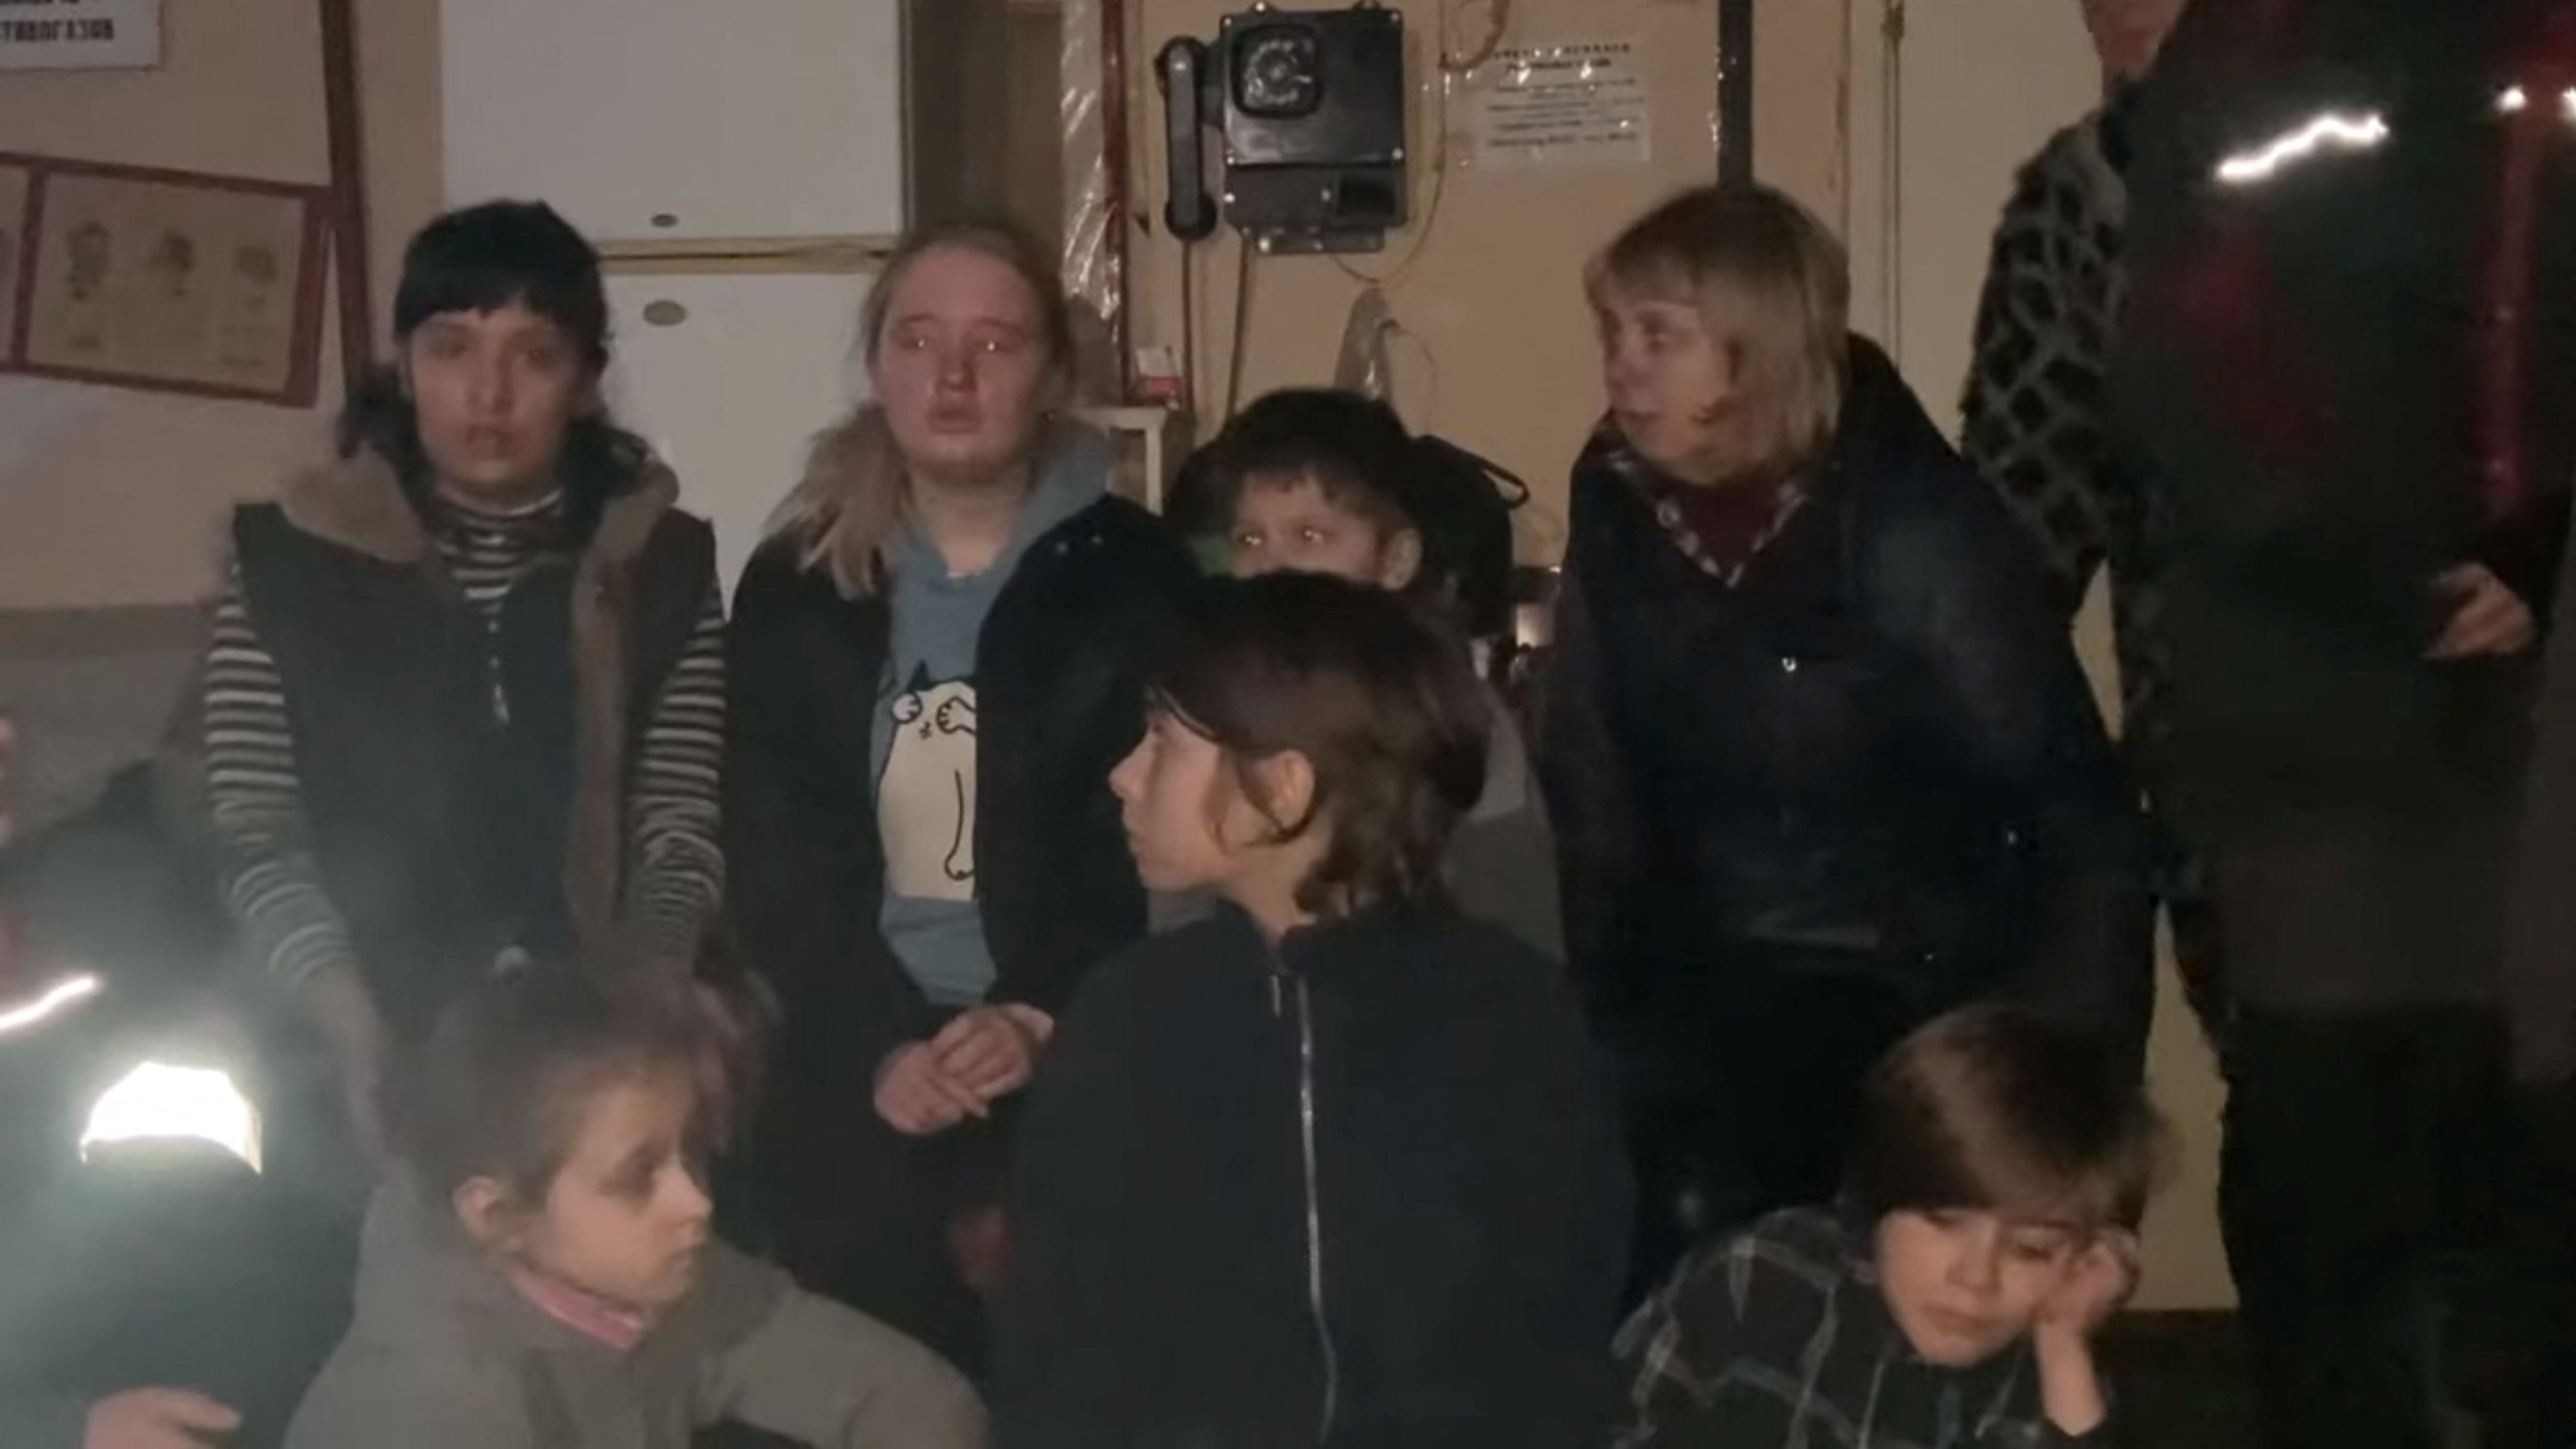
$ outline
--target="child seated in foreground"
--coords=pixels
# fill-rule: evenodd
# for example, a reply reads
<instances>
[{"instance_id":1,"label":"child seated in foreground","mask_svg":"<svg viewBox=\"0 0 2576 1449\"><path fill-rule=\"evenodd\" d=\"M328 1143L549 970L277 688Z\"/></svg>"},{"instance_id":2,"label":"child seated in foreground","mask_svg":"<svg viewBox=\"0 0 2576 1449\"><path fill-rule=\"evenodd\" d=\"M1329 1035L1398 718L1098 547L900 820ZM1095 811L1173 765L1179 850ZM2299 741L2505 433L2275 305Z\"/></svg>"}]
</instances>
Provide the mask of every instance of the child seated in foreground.
<instances>
[{"instance_id":1,"label":"child seated in foreground","mask_svg":"<svg viewBox=\"0 0 2576 1449\"><path fill-rule=\"evenodd\" d=\"M2161 1162L2164 1126L2142 1090L2087 1034L2012 1008L1986 1004L1935 1019L1898 1044L1865 1085L1841 1208L1785 1210L1694 1254L1620 1335L1617 1352L1633 1384L1615 1442L1622 1449L1774 1449L1783 1445L2039 1446L2100 1443L2110 1412L2093 1354L2094 1335L2135 1286L2138 1226Z\"/></svg>"},{"instance_id":2,"label":"child seated in foreground","mask_svg":"<svg viewBox=\"0 0 2576 1449\"><path fill-rule=\"evenodd\" d=\"M286 1442L293 1449L684 1449L696 1428L733 1420L820 1448L962 1449L982 1443L983 1412L970 1386L928 1350L874 1321L816 1297L711 1238L700 1152L709 1117L705 1014L693 1002L613 993L575 967L543 962L490 981L441 1022L393 1102L399 1167L377 1191L363 1233L354 1324L301 1405Z\"/></svg>"},{"instance_id":3,"label":"child seated in foreground","mask_svg":"<svg viewBox=\"0 0 2576 1449\"><path fill-rule=\"evenodd\" d=\"M1224 529L1223 567L1237 578L1284 570L1330 574L1413 598L1464 634L1466 582L1443 563L1454 550L1432 547L1439 471L1460 465L1408 431L1391 408L1357 393L1325 389L1288 389L1267 394L1244 409L1191 461L1210 525ZM1484 787L1452 837L1445 865L1449 887L1467 915L1500 923L1552 958L1564 956L1555 847L1525 742L1500 694L1479 684L1491 736ZM1491 490L1481 476L1465 486Z\"/></svg>"},{"instance_id":4,"label":"child seated in foreground","mask_svg":"<svg viewBox=\"0 0 2576 1449\"><path fill-rule=\"evenodd\" d=\"M1149 682L1149 731L1111 778L1141 875L1152 889L1209 891L1223 903L1209 917L1111 956L1076 995L1034 1084L1017 1149L1012 1253L997 1316L996 1442L1004 1449L1141 1449L1402 1444L1417 1449L1564 1449L1595 1442L1617 1396L1605 1345L1616 1319L1628 1217L1627 1169L1572 983L1561 969L1498 926L1465 918L1448 904L1439 873L1448 834L1482 782L1485 710L1462 651L1395 597L1333 577L1282 574L1206 585Z\"/></svg>"}]
</instances>

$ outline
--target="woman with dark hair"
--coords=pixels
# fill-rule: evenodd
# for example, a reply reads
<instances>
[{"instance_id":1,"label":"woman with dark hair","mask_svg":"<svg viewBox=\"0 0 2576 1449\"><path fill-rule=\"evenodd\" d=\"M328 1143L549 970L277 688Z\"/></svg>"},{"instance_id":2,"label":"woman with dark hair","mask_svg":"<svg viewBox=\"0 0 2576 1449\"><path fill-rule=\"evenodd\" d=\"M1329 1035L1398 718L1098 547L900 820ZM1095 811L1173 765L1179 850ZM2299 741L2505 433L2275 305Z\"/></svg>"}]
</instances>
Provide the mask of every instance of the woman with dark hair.
<instances>
[{"instance_id":1,"label":"woman with dark hair","mask_svg":"<svg viewBox=\"0 0 2576 1449\"><path fill-rule=\"evenodd\" d=\"M202 686L205 780L224 893L248 946L295 995L329 1044L355 1142L372 1163L380 1148L376 1092L388 1047L417 1040L449 999L512 960L609 942L684 974L722 890L717 781L722 739L722 618L709 526L675 507L675 479L605 413L597 388L608 359L608 312L596 251L542 203L494 202L440 216L410 242L395 302L396 363L347 409L338 461L292 480L278 501L238 508Z\"/></svg>"},{"instance_id":2,"label":"woman with dark hair","mask_svg":"<svg viewBox=\"0 0 2576 1449\"><path fill-rule=\"evenodd\" d=\"M2143 1051L2152 970L2136 811L2066 634L2050 610L2035 550L1990 490L1958 460L1882 353L1847 333L1845 258L1825 227L1787 198L1762 187L1685 192L1633 223L1591 270L1609 411L1576 467L1554 669L1537 747L1562 859L1570 961L1619 1060L1644 1196L1635 1287L1658 1280L1693 1232L1724 1232L1769 1209L1823 1201L1839 1177L1853 1095L1872 1061L1920 1022L1977 999L2015 998L2089 1025L2133 1068Z\"/></svg>"},{"instance_id":3,"label":"woman with dark hair","mask_svg":"<svg viewBox=\"0 0 2576 1449\"><path fill-rule=\"evenodd\" d=\"M785 1020L754 1167L780 1254L800 1278L974 1366L983 1354L982 1290L998 1270L1007 1121L1066 999L1098 958L1146 932L1147 906L1105 776L1143 729L1139 652L1193 572L1184 549L1158 519L1107 490L1113 461L1106 440L1064 418L1073 358L1067 305L1047 250L1007 226L962 222L916 233L889 259L859 318L870 399L816 441L808 472L737 588L726 812L736 911L751 958L777 984Z\"/></svg>"}]
</instances>

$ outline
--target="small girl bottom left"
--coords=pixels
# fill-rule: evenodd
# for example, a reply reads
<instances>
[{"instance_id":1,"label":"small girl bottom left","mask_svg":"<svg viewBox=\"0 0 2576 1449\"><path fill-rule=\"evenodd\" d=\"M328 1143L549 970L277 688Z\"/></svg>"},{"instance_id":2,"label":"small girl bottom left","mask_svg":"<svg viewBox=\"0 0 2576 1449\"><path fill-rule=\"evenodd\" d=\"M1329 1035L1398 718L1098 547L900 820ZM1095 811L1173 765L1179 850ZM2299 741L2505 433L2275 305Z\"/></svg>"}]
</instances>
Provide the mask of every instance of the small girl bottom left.
<instances>
[{"instance_id":1,"label":"small girl bottom left","mask_svg":"<svg viewBox=\"0 0 2576 1449\"><path fill-rule=\"evenodd\" d=\"M893 1329L799 1289L787 1277L715 1241L700 1163L710 1117L704 1020L679 993L624 990L573 964L542 964L490 981L445 1018L396 1082L392 1115L398 1162L376 1194L364 1226L353 1324L294 1416L287 1449L686 1449L697 1429L734 1422L821 1449L964 1449L984 1443L985 1413L973 1387L942 1359Z\"/></svg>"}]
</instances>

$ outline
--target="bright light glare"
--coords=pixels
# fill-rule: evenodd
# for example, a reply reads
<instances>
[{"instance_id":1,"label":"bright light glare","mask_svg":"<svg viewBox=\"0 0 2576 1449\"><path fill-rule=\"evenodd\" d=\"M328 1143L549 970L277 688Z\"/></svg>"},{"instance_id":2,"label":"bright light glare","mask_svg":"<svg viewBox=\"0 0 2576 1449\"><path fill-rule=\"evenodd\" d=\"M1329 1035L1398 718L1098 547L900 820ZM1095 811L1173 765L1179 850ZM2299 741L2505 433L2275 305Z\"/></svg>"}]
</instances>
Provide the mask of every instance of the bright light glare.
<instances>
[{"instance_id":1,"label":"bright light glare","mask_svg":"<svg viewBox=\"0 0 2576 1449\"><path fill-rule=\"evenodd\" d=\"M2560 99L2562 116L2571 122L2576 122L2576 87L2562 92Z\"/></svg>"},{"instance_id":2,"label":"bright light glare","mask_svg":"<svg viewBox=\"0 0 2576 1449\"><path fill-rule=\"evenodd\" d=\"M2217 180L2230 185L2248 185L2265 181L2292 164L2304 161L2321 150L2356 151L2372 149L2387 139L2390 130L2382 117L2375 113L2356 117L2327 112L2259 147L2227 157L2217 168Z\"/></svg>"},{"instance_id":3,"label":"bright light glare","mask_svg":"<svg viewBox=\"0 0 2576 1449\"><path fill-rule=\"evenodd\" d=\"M2518 85L2508 87L2500 93L2497 102L2497 109L2503 114L2512 114L2519 113L2527 107L2528 99L2526 91Z\"/></svg>"},{"instance_id":4,"label":"bright light glare","mask_svg":"<svg viewBox=\"0 0 2576 1449\"><path fill-rule=\"evenodd\" d=\"M30 1029L99 991L101 981L94 975L76 975L58 980L36 996L0 1007L0 1036Z\"/></svg>"},{"instance_id":5,"label":"bright light glare","mask_svg":"<svg viewBox=\"0 0 2576 1449\"><path fill-rule=\"evenodd\" d=\"M146 1062L104 1092L93 1107L79 1146L85 1161L95 1146L131 1141L188 1139L205 1141L227 1150L255 1171L260 1169L260 1128L257 1112L223 1071L209 1068L188 1068Z\"/></svg>"}]
</instances>

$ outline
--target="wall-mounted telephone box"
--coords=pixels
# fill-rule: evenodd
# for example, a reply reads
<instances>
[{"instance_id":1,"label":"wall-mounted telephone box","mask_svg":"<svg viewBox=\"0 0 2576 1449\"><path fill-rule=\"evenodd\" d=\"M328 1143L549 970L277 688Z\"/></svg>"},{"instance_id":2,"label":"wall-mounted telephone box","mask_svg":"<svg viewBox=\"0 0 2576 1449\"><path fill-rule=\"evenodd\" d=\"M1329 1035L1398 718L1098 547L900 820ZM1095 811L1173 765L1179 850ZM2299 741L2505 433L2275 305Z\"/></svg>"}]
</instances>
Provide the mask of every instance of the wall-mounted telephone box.
<instances>
[{"instance_id":1,"label":"wall-mounted telephone box","mask_svg":"<svg viewBox=\"0 0 2576 1449\"><path fill-rule=\"evenodd\" d=\"M1260 6L1223 17L1214 45L1175 42L1163 59L1177 190L1199 185L1195 139L1203 125L1219 131L1223 217L1269 252L1352 252L1377 250L1409 217L1406 154L1405 28L1400 13L1373 2L1346 9L1293 11ZM1176 195L1173 214L1211 219Z\"/></svg>"}]
</instances>

